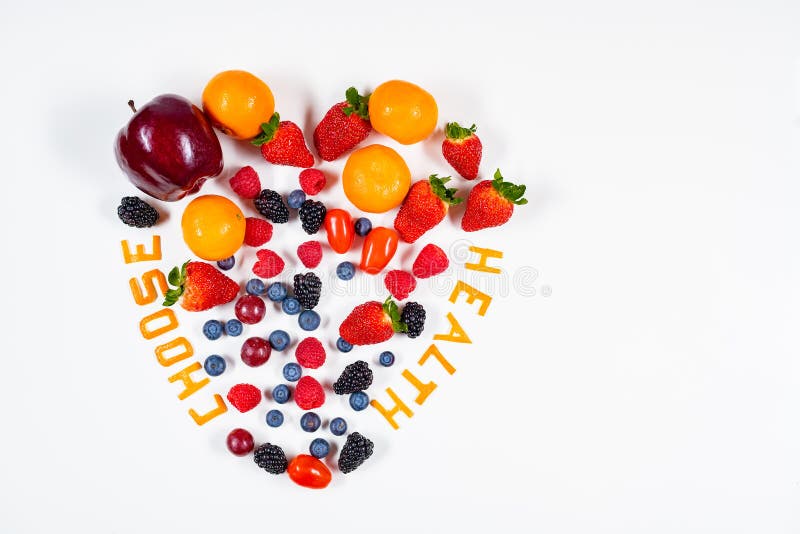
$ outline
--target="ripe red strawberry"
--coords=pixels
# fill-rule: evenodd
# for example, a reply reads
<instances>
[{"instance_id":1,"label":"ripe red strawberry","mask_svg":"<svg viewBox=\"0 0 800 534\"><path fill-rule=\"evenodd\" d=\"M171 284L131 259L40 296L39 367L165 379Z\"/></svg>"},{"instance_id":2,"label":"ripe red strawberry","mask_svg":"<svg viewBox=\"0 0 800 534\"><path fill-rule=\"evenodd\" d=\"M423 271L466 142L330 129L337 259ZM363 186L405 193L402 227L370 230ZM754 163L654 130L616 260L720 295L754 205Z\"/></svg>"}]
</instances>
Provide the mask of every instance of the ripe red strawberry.
<instances>
[{"instance_id":1,"label":"ripe red strawberry","mask_svg":"<svg viewBox=\"0 0 800 534\"><path fill-rule=\"evenodd\" d=\"M496 170L493 180L484 180L475 185L469 195L465 212L461 222L462 229L468 232L501 225L508 221L513 213L514 205L523 205L527 203L526 199L522 198L526 189L526 185L517 185L504 181L499 169Z\"/></svg>"},{"instance_id":2,"label":"ripe red strawberry","mask_svg":"<svg viewBox=\"0 0 800 534\"><path fill-rule=\"evenodd\" d=\"M372 129L369 119L368 103L370 95L361 96L353 86L346 90L346 101L334 105L326 114L314 130L314 143L318 154L324 161L333 161L352 149L367 138Z\"/></svg>"},{"instance_id":3,"label":"ripe red strawberry","mask_svg":"<svg viewBox=\"0 0 800 534\"><path fill-rule=\"evenodd\" d=\"M389 297L382 303L375 301L370 301L355 307L339 327L339 335L352 345L366 345L379 343L390 339L395 332L407 332L407 327L400 319L400 311L396 303Z\"/></svg>"},{"instance_id":4,"label":"ripe red strawberry","mask_svg":"<svg viewBox=\"0 0 800 534\"><path fill-rule=\"evenodd\" d=\"M314 369L318 368L324 364L326 359L326 352L321 342L312 336L301 341L297 346L295 351L295 355L298 362L302 367L307 368Z\"/></svg>"},{"instance_id":5,"label":"ripe red strawberry","mask_svg":"<svg viewBox=\"0 0 800 534\"><path fill-rule=\"evenodd\" d=\"M274 252L268 249L263 249L256 252L258 261L254 265L252 269L254 273L261 278L271 278L281 273L285 266L284 260Z\"/></svg>"},{"instance_id":6,"label":"ripe red strawberry","mask_svg":"<svg viewBox=\"0 0 800 534\"><path fill-rule=\"evenodd\" d=\"M304 376L300 378L295 387L294 398L296 403L301 409L306 410L317 408L323 405L325 401L325 394L322 385L314 378L310 376Z\"/></svg>"},{"instance_id":7,"label":"ripe red strawberry","mask_svg":"<svg viewBox=\"0 0 800 534\"><path fill-rule=\"evenodd\" d=\"M315 241L307 241L298 246L297 251L298 257L306 268L314 268L318 266L322 258L322 248L319 242Z\"/></svg>"},{"instance_id":8,"label":"ripe red strawberry","mask_svg":"<svg viewBox=\"0 0 800 534\"><path fill-rule=\"evenodd\" d=\"M230 178L229 182L232 189L236 194L243 198L249 199L253 199L257 197L261 190L261 185L259 177L256 171L250 166L244 166Z\"/></svg>"},{"instance_id":9,"label":"ripe red strawberry","mask_svg":"<svg viewBox=\"0 0 800 534\"><path fill-rule=\"evenodd\" d=\"M413 264L412 272L415 277L422 279L437 275L445 271L449 265L449 261L447 256L441 248L433 244L427 244L420 252Z\"/></svg>"},{"instance_id":10,"label":"ripe red strawberry","mask_svg":"<svg viewBox=\"0 0 800 534\"><path fill-rule=\"evenodd\" d=\"M399 270L392 270L385 275L384 282L385 286L394 298L401 300L405 300L416 287L416 281L413 275L405 271Z\"/></svg>"},{"instance_id":11,"label":"ripe red strawberry","mask_svg":"<svg viewBox=\"0 0 800 534\"><path fill-rule=\"evenodd\" d=\"M465 179L472 180L477 177L482 154L482 144L479 138L475 133L477 127L473 124L470 128L464 128L455 122L445 124L445 138L442 144L442 153L447 162Z\"/></svg>"},{"instance_id":12,"label":"ripe red strawberry","mask_svg":"<svg viewBox=\"0 0 800 534\"><path fill-rule=\"evenodd\" d=\"M294 123L290 121L280 121L279 113L274 113L269 122L261 124L262 133L250 142L256 146L260 146L262 155L268 162L279 165L285 165L299 167L310 167L314 165L314 157L308 149L301 129Z\"/></svg>"},{"instance_id":13,"label":"ripe red strawberry","mask_svg":"<svg viewBox=\"0 0 800 534\"><path fill-rule=\"evenodd\" d=\"M258 247L263 245L271 239L273 232L273 227L269 222L263 219L255 217L246 217L246 227L245 231L244 244L253 247Z\"/></svg>"},{"instance_id":14,"label":"ripe red strawberry","mask_svg":"<svg viewBox=\"0 0 800 534\"><path fill-rule=\"evenodd\" d=\"M180 267L174 267L169 273L168 277L169 283L176 287L167 291L163 305L172 307L181 297L181 306L188 311L202 311L232 301L239 292L239 285L208 263L187 261Z\"/></svg>"},{"instance_id":15,"label":"ripe red strawberry","mask_svg":"<svg viewBox=\"0 0 800 534\"><path fill-rule=\"evenodd\" d=\"M244 383L240 383L231 387L227 395L228 400L239 412L244 413L254 408L260 403L262 396L261 391L256 387L250 384Z\"/></svg>"},{"instance_id":16,"label":"ripe red strawberry","mask_svg":"<svg viewBox=\"0 0 800 534\"><path fill-rule=\"evenodd\" d=\"M299 173L299 182L302 190L308 195L313 196L320 192L326 186L326 179L324 173L317 169L305 169Z\"/></svg>"},{"instance_id":17,"label":"ripe red strawberry","mask_svg":"<svg viewBox=\"0 0 800 534\"><path fill-rule=\"evenodd\" d=\"M403 240L409 243L413 243L426 232L434 227L444 219L450 205L459 204L464 199L455 197L456 189L452 188L446 188L445 184L450 181L450 177L439 178L435 173L427 181L421 180L413 184L402 205L394 221L394 226Z\"/></svg>"}]
</instances>

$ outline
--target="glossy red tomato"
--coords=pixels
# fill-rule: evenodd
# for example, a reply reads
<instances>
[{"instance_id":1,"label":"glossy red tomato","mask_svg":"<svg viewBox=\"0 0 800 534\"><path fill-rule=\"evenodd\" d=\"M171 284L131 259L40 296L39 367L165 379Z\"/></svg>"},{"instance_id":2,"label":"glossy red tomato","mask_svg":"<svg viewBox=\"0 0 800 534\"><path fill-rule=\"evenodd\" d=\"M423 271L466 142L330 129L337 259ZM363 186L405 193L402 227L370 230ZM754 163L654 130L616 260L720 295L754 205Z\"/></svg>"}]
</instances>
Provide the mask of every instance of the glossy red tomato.
<instances>
[{"instance_id":1,"label":"glossy red tomato","mask_svg":"<svg viewBox=\"0 0 800 534\"><path fill-rule=\"evenodd\" d=\"M313 456L305 454L300 454L291 460L287 469L288 474L292 481L301 486L316 489L324 488L331 482L331 472L323 462Z\"/></svg>"},{"instance_id":2,"label":"glossy red tomato","mask_svg":"<svg viewBox=\"0 0 800 534\"><path fill-rule=\"evenodd\" d=\"M355 235L352 219L347 211L340 209L332 209L327 211L324 223L328 241L332 249L336 252L340 254L347 252L350 248L353 242Z\"/></svg>"},{"instance_id":3,"label":"glossy red tomato","mask_svg":"<svg viewBox=\"0 0 800 534\"><path fill-rule=\"evenodd\" d=\"M361 258L360 269L370 274L377 274L387 265L394 255L397 249L399 238L397 232L392 229L384 227L376 227L367 235L364 241Z\"/></svg>"}]
</instances>

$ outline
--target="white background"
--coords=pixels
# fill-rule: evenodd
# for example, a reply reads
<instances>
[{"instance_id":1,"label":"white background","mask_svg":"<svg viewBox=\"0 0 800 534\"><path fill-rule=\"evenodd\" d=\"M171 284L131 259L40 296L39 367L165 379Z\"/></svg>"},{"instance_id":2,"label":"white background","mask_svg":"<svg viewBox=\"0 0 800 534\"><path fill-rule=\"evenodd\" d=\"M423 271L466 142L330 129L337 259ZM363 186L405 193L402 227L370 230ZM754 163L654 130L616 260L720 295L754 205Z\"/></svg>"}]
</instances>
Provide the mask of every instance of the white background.
<instances>
[{"instance_id":1,"label":"white background","mask_svg":"<svg viewBox=\"0 0 800 534\"><path fill-rule=\"evenodd\" d=\"M798 163L800 7L793 1L533 2L523 9L506 2L303 3L295 8L272 2L4 3L0 22L3 182L0 210L3 259L0 484L0 532L313 532L347 529L408 532L497 530L557 533L787 533L800 531L800 365L798 361ZM143 103L159 93L178 92L198 103L202 87L215 72L230 68L250 69L271 84L282 115L309 129L350 84L366 90L389 78L406 78L427 87L440 103L441 120L475 121L486 146L484 175L496 165L528 185L531 203L516 212L509 226L469 236L475 243L502 249L507 273L538 271L532 297L515 290L495 299L485 319L423 287L433 318L422 342L398 344L399 365L376 373L376 387L401 384L400 369L411 366L450 308L461 317L475 344L448 352L458 371L451 378L432 367L425 375L440 386L400 431L392 432L371 410L357 416L332 399L325 409L339 411L376 442L377 455L360 469L317 494L270 476L223 450L228 428L246 423L261 440L272 438L296 454L310 436L267 432L261 411L196 428L136 325L143 312L131 302L126 280L141 271L122 265L119 239L150 235L124 228L113 214L120 197L134 192L113 161L113 137L128 118L127 98ZM288 192L297 172L260 164L252 152L223 139L228 173L251 162L269 183ZM436 170L437 140L404 150L417 178ZM163 230L166 261L180 261L185 253L175 231L178 205ZM202 350L197 325L183 313L182 328ZM268 385L280 369L272 360L258 378ZM349 359L330 352L334 376ZM443 228L436 239L447 244L460 236ZM356 301L330 297L331 310ZM335 332L337 315L331 313L324 332Z\"/></svg>"}]
</instances>

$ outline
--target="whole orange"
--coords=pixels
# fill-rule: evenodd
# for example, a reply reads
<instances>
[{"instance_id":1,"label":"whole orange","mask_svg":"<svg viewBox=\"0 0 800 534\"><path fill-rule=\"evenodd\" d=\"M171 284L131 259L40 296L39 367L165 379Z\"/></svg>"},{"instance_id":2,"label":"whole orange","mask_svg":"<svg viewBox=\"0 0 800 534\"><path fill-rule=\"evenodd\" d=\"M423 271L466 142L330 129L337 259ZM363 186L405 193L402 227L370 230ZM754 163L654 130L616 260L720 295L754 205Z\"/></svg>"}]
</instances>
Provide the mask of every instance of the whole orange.
<instances>
[{"instance_id":1,"label":"whole orange","mask_svg":"<svg viewBox=\"0 0 800 534\"><path fill-rule=\"evenodd\" d=\"M438 118L438 108L435 100L432 95L420 87L410 82L398 80L392 80L379 85L372 93L369 100L369 115L372 126L375 130L403 144L411 144L421 141L429 136L436 127Z\"/></svg>"},{"instance_id":2,"label":"whole orange","mask_svg":"<svg viewBox=\"0 0 800 534\"><path fill-rule=\"evenodd\" d=\"M411 177L409 169L402 157L394 150L386 146L378 144L374 144L356 150L349 156L342 172L342 182L345 195L360 210L372 213L383 213L401 204L409 189L411 181Z\"/></svg>"},{"instance_id":3,"label":"whole orange","mask_svg":"<svg viewBox=\"0 0 800 534\"><path fill-rule=\"evenodd\" d=\"M182 216L181 225L184 240L192 252L202 259L210 261L218 261L232 256L241 246L244 240L246 221L242 211L231 201L224 197L216 195L204 195L195 198L185 208Z\"/></svg>"},{"instance_id":4,"label":"whole orange","mask_svg":"<svg viewBox=\"0 0 800 534\"><path fill-rule=\"evenodd\" d=\"M261 124L269 121L274 112L274 97L268 85L251 73L241 70L228 70L215 75L207 84L202 95L203 110L214 125L226 134L236 139L250 139L261 133Z\"/></svg>"}]
</instances>

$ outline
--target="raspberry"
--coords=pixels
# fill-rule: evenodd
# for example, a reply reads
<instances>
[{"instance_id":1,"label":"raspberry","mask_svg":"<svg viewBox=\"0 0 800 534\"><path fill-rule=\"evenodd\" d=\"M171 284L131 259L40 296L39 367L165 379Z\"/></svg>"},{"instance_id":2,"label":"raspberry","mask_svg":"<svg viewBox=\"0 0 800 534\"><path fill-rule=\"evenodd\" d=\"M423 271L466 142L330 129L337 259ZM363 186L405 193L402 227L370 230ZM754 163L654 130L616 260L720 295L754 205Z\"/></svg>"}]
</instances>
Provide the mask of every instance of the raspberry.
<instances>
[{"instance_id":1,"label":"raspberry","mask_svg":"<svg viewBox=\"0 0 800 534\"><path fill-rule=\"evenodd\" d=\"M354 470L360 466L372 455L374 446L372 441L357 432L353 432L347 436L346 442L341 451L338 461L338 466L341 472L345 474Z\"/></svg>"},{"instance_id":2,"label":"raspberry","mask_svg":"<svg viewBox=\"0 0 800 534\"><path fill-rule=\"evenodd\" d=\"M244 244L253 247L258 247L263 245L271 239L273 231L272 225L266 220L255 217L246 217L246 227L245 231Z\"/></svg>"},{"instance_id":3,"label":"raspberry","mask_svg":"<svg viewBox=\"0 0 800 534\"><path fill-rule=\"evenodd\" d=\"M120 220L127 225L138 228L145 228L153 226L159 220L159 214L154 208L138 197L123 197L117 211Z\"/></svg>"},{"instance_id":4,"label":"raspberry","mask_svg":"<svg viewBox=\"0 0 800 534\"><path fill-rule=\"evenodd\" d=\"M320 243L316 241L307 241L298 246L297 251L298 257L306 268L314 268L318 266L322 258L322 249Z\"/></svg>"},{"instance_id":5,"label":"raspberry","mask_svg":"<svg viewBox=\"0 0 800 534\"><path fill-rule=\"evenodd\" d=\"M315 195L321 191L326 185L326 179L324 174L318 169L304 169L299 175L299 182L302 189L307 195Z\"/></svg>"},{"instance_id":6,"label":"raspberry","mask_svg":"<svg viewBox=\"0 0 800 534\"><path fill-rule=\"evenodd\" d=\"M320 383L312 377L308 376L303 376L297 383L295 387L294 398L296 403L301 409L306 410L317 408L323 405L325 401L325 393Z\"/></svg>"},{"instance_id":7,"label":"raspberry","mask_svg":"<svg viewBox=\"0 0 800 534\"><path fill-rule=\"evenodd\" d=\"M250 384L243 383L232 386L227 395L228 400L239 412L244 413L256 407L261 402L261 390Z\"/></svg>"},{"instance_id":8,"label":"raspberry","mask_svg":"<svg viewBox=\"0 0 800 534\"><path fill-rule=\"evenodd\" d=\"M332 386L334 393L341 395L366 390L373 383L373 372L365 361L359 360L351 364L347 365L339 377Z\"/></svg>"},{"instance_id":9,"label":"raspberry","mask_svg":"<svg viewBox=\"0 0 800 534\"><path fill-rule=\"evenodd\" d=\"M407 298L411 292L413 292L416 287L416 281L413 275L405 271L399 270L392 270L387 273L384 279L385 286L392 296L398 300L403 300Z\"/></svg>"},{"instance_id":10,"label":"raspberry","mask_svg":"<svg viewBox=\"0 0 800 534\"><path fill-rule=\"evenodd\" d=\"M249 199L253 199L257 197L261 190L261 186L259 177L256 171L250 166L244 166L230 178L229 182L232 189L236 194L243 198Z\"/></svg>"},{"instance_id":11,"label":"raspberry","mask_svg":"<svg viewBox=\"0 0 800 534\"><path fill-rule=\"evenodd\" d=\"M318 231L325 219L327 211L323 203L309 199L303 202L298 212L302 227L307 234L312 235Z\"/></svg>"},{"instance_id":12,"label":"raspberry","mask_svg":"<svg viewBox=\"0 0 800 534\"><path fill-rule=\"evenodd\" d=\"M304 368L314 369L318 368L324 364L326 359L326 352L321 342L312 336L301 341L297 346L295 352L295 356L299 364Z\"/></svg>"},{"instance_id":13,"label":"raspberry","mask_svg":"<svg viewBox=\"0 0 800 534\"><path fill-rule=\"evenodd\" d=\"M289 213L288 209L284 203L282 198L277 192L267 189L263 189L255 199L254 204L258 212L267 219L274 223L286 223L289 218Z\"/></svg>"},{"instance_id":14,"label":"raspberry","mask_svg":"<svg viewBox=\"0 0 800 534\"><path fill-rule=\"evenodd\" d=\"M279 274L284 269L285 263L276 253L268 249L262 249L256 253L258 260L254 265L252 269L255 274L262 278L271 278Z\"/></svg>"},{"instance_id":15,"label":"raspberry","mask_svg":"<svg viewBox=\"0 0 800 534\"><path fill-rule=\"evenodd\" d=\"M449 265L449 261L443 250L434 244L427 244L420 252L413 264L412 271L413 275L422 279L437 275L445 271Z\"/></svg>"},{"instance_id":16,"label":"raspberry","mask_svg":"<svg viewBox=\"0 0 800 534\"><path fill-rule=\"evenodd\" d=\"M419 336L424 329L424 325L426 317L426 312L422 305L416 302L408 302L404 307L401 314L401 321L407 325L407 331L406 333L409 338L415 338Z\"/></svg>"},{"instance_id":17,"label":"raspberry","mask_svg":"<svg viewBox=\"0 0 800 534\"><path fill-rule=\"evenodd\" d=\"M257 448L254 453L254 462L261 468L272 474L281 474L287 470L288 462L284 452L279 446L268 443L265 443Z\"/></svg>"}]
</instances>

